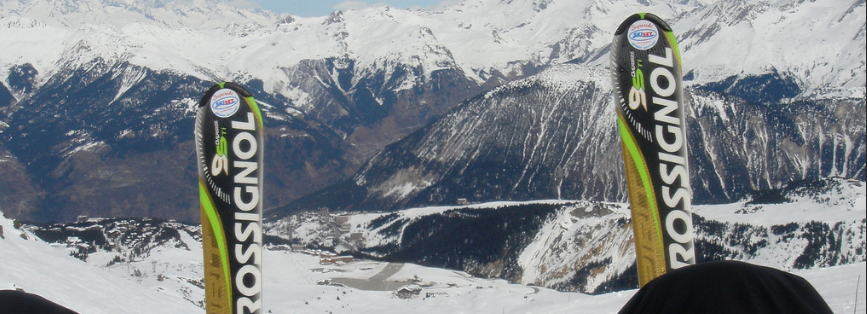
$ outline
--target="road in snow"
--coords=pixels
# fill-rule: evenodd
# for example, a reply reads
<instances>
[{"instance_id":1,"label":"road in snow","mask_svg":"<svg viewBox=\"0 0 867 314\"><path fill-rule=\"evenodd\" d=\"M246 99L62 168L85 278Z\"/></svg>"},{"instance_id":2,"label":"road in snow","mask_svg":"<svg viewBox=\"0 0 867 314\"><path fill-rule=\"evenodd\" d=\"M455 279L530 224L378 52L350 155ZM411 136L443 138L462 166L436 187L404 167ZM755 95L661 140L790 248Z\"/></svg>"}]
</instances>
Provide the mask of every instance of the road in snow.
<instances>
[{"instance_id":1,"label":"road in snow","mask_svg":"<svg viewBox=\"0 0 867 314\"><path fill-rule=\"evenodd\" d=\"M387 280L400 271L404 265L403 263L388 263L380 272L367 279L347 278L337 278L331 279L332 283L340 284L349 287L362 290L373 291L393 291L403 286L406 286L412 282L407 280L391 281Z\"/></svg>"}]
</instances>

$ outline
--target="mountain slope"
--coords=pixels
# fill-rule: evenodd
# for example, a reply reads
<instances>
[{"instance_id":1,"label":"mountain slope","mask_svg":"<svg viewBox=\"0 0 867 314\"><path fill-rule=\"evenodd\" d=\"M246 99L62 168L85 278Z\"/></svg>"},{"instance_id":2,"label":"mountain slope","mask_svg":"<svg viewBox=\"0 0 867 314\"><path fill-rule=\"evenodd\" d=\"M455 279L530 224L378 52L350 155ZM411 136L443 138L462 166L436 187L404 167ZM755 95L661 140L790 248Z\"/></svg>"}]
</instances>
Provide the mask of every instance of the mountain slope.
<instances>
[{"instance_id":1,"label":"mountain slope","mask_svg":"<svg viewBox=\"0 0 867 314\"><path fill-rule=\"evenodd\" d=\"M728 79L741 80L748 77L777 72L784 78L793 82L798 87L788 98L864 97L865 65L863 52L865 47L865 1L781 1L769 2L737 1L720 1L679 17L673 24L674 29L680 32L678 39L684 58L684 73L693 77L694 83L703 85ZM755 97L763 91L755 91Z\"/></svg>"},{"instance_id":2,"label":"mountain slope","mask_svg":"<svg viewBox=\"0 0 867 314\"><path fill-rule=\"evenodd\" d=\"M321 265L319 256L312 251L304 252L288 251L282 246L270 246L263 251L265 272L263 303L265 309L274 313L287 309L309 312L357 312L402 313L414 311L428 312L519 313L537 312L552 313L613 313L623 306L636 290L596 295L589 295L507 283L502 280L475 278L463 272L405 264L386 280L393 283L406 282L417 283L407 287L407 292L417 288L418 294L401 297L395 290L376 291L329 284L349 278L362 282L375 277L384 269L395 268L393 264L364 260L342 265ZM0 289L22 288L84 313L137 313L143 310L152 312L155 304L159 304L161 313L205 313L180 297L186 292L191 299L201 298L204 294L194 283L199 279L189 269L197 267L189 261L202 258L200 250L173 250L165 246L154 247L145 253L149 257L137 263L119 263L102 269L101 260L86 264L65 255L65 248L51 247L29 235L29 241L19 237L20 231L10 219L0 218L0 252L4 257L4 263L0 263ZM842 266L792 271L810 282L836 313L864 313L864 297L852 292L864 289L865 262ZM185 283L189 290L175 290L177 278L189 278ZM185 238L183 243L196 243L194 239ZM88 279L81 281L79 275L87 275ZM24 273L30 276L19 281ZM7 264L20 267L7 268Z\"/></svg>"},{"instance_id":3,"label":"mountain slope","mask_svg":"<svg viewBox=\"0 0 867 314\"><path fill-rule=\"evenodd\" d=\"M0 23L8 49L0 52L0 143L17 170L2 184L23 186L15 192L0 192L25 219L70 220L80 213L113 217L113 212L196 220L198 213L187 179L194 171L188 151L192 104L211 83L229 79L247 85L263 104L268 130L266 207L279 208L300 197L348 178L379 150L434 121L469 98L513 80L523 78L568 61L585 65L588 72L605 73L610 33L623 17L638 11L651 11L671 21L682 44L688 86L780 109L778 121L792 120L786 107L826 107L847 99L854 101L841 110L861 110L864 96L864 5L863 1L767 2L697 1L528 1L466 0L430 12L380 7L334 13L327 17L303 18L239 9L208 1L30 0L0 3ZM538 189L534 184L546 180L574 179L582 171L562 169L570 174L545 173L538 163L569 158L535 153L514 158L516 151L508 151L508 168L527 169L503 186L487 177L457 180L456 184L478 186L479 196L510 192L518 198L542 198L575 195L622 199L620 188L606 184L617 176L591 174L588 186L570 187L558 181ZM822 143L821 159L810 161L837 169L819 173L858 174L859 146L860 140L836 131L818 129L810 135ZM742 191L780 183L774 175L725 176L728 165L699 170L712 175L703 184L709 199L732 200ZM522 132L513 137L575 133L574 125L558 124L573 129L554 132L550 123L544 134L521 127L501 130ZM475 194L446 187L435 198L471 197ZM149 193L116 190L140 179ZM595 93L583 102L603 101L602 94ZM585 82L604 86L604 75ZM133 200L148 193L144 207ZM705 128L706 135L727 132ZM777 162L753 160L749 163L770 164ZM783 170L796 177L803 171ZM765 167L749 165L751 173ZM160 169L172 163L182 168ZM716 154L715 163L727 163Z\"/></svg>"},{"instance_id":4,"label":"mountain slope","mask_svg":"<svg viewBox=\"0 0 867 314\"><path fill-rule=\"evenodd\" d=\"M159 305L160 313L195 313L201 310L173 292L150 289L137 283L112 274L69 256L66 252L52 248L46 243L27 231L21 230L19 225L4 216L0 220L0 251L4 257L0 267L0 289L22 289L26 292L38 294L54 302L80 313L153 313L153 305Z\"/></svg>"},{"instance_id":5,"label":"mountain slope","mask_svg":"<svg viewBox=\"0 0 867 314\"><path fill-rule=\"evenodd\" d=\"M610 108L611 88L605 73L585 66L562 65L532 77L512 83L470 100L435 123L388 147L371 159L353 178L333 187L307 196L291 204L284 212L327 207L333 210L391 210L411 207L454 204L461 198L475 203L499 200L564 199L585 199L623 201L626 194L619 141L614 122L614 110ZM865 116L852 113L865 111L863 100L841 98L772 105L758 104L702 86L687 88L690 106L687 110L690 170L695 203L736 201L750 191L777 188L791 181L836 176L865 179Z\"/></svg>"},{"instance_id":6,"label":"mountain slope","mask_svg":"<svg viewBox=\"0 0 867 314\"><path fill-rule=\"evenodd\" d=\"M387 213L342 213L331 217L310 213L296 214L269 224L269 233L306 245L357 254L361 253L394 262L410 262L465 271L476 276L507 279L511 282L536 285L566 291L597 293L615 291L637 287L637 278L629 208L625 204L583 201L535 201L531 202L497 202L463 206L424 207ZM735 203L716 205L695 205L694 218L698 262L721 260L741 260L782 269L806 269L862 262L867 258L867 236L865 232L865 184L837 178L791 184L782 189L764 191Z\"/></svg>"},{"instance_id":7,"label":"mountain slope","mask_svg":"<svg viewBox=\"0 0 867 314\"><path fill-rule=\"evenodd\" d=\"M411 263L460 271L464 279L472 276L505 279L509 282L559 290L599 294L636 288L635 263L629 208L624 204L583 201L535 201L531 202L500 202L471 205L416 208L390 213L303 213L265 223L266 261L268 291L298 288L299 282L315 283L315 277L368 279L353 272L379 267L358 257L367 257L399 263ZM862 265L867 257L867 236L865 232L865 185L863 181L828 179L788 185L784 189L763 191L736 203L695 206L695 225L699 262L718 260L737 260L797 272L808 270L825 272L845 265ZM6 239L23 232L36 236L105 271L181 297L195 304L201 304L200 265L191 262L201 258L199 226L151 219L91 219L79 222L4 227ZM415 267L392 280L397 288L401 278L409 278L405 283L415 282L428 293L444 292L450 295L465 286L445 284L455 279L432 279ZM319 249L356 255L356 262L337 266L318 264L321 252L308 249ZM313 265L298 263L299 250L316 255ZM303 296L319 289L307 287ZM0 286L4 282L0 271ZM854 283L854 277L844 281Z\"/></svg>"},{"instance_id":8,"label":"mountain slope","mask_svg":"<svg viewBox=\"0 0 867 314\"><path fill-rule=\"evenodd\" d=\"M623 197L611 186L620 177L589 179L589 174L604 168L614 169L619 164L583 160L583 151L594 151L601 155L613 155L619 147L610 147L590 142L591 138L615 140L613 132L605 132L614 122L596 119L601 116L612 117L605 114L610 97L601 78L607 75L595 69L572 66L564 66L539 76L504 87L474 98L435 123L391 146L375 156L350 180L338 186L335 192L323 191L324 197L305 198L297 205L303 207L304 201L322 199L323 203L316 204L337 209L349 208L363 210L403 208L427 204L450 204L462 197L474 202L489 200L576 197L586 191L583 198L612 199ZM573 178L582 178L586 187L575 191ZM572 76L594 76L598 79L587 83ZM332 193L347 195L343 198L329 198ZM548 95L556 95L552 102Z\"/></svg>"}]
</instances>

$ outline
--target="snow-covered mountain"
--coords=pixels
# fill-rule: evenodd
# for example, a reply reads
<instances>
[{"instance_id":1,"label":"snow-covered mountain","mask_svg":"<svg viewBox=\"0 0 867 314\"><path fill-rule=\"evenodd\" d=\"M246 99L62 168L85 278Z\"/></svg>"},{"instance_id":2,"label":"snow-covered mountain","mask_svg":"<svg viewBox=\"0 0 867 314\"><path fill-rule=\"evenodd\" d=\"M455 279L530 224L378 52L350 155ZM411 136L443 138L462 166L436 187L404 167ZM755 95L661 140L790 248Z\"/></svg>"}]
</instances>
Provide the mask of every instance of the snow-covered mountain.
<instances>
[{"instance_id":1,"label":"snow-covered mountain","mask_svg":"<svg viewBox=\"0 0 867 314\"><path fill-rule=\"evenodd\" d=\"M615 291L637 285L630 213L625 204L581 201L540 201L529 203L501 202L462 206L427 207L390 213L357 214L329 219L316 219L317 214L311 213L295 215L271 224L272 230L292 234L288 239L299 239L305 244L368 255L389 260L410 261L433 266L463 270L473 275L506 279L512 282L587 293ZM744 260L786 269L805 269L867 261L867 228L864 182L839 179L827 179L790 184L783 189L764 191L733 204L699 206L695 207L696 243L699 262L718 260Z\"/></svg>"},{"instance_id":2,"label":"snow-covered mountain","mask_svg":"<svg viewBox=\"0 0 867 314\"><path fill-rule=\"evenodd\" d=\"M234 8L217 1L25 0L0 2L0 169L0 211L17 218L70 222L82 213L95 217L148 216L198 221L192 136L194 104L212 83L227 79L251 88L266 115L266 207L288 209L288 202L341 181L340 185L294 203L300 209L400 209L421 205L500 200L559 200L428 207L385 213L272 215L266 222L269 246L264 252L264 305L276 314L287 309L340 312L615 313L632 293L629 222L624 196L607 73L610 34L623 18L635 12L653 12L671 22L682 49L690 104L693 186L697 200L735 204L695 206L697 242L703 260L737 259L793 271L813 282L835 311L865 313L854 290L862 289L865 270L865 46L865 1L751 1L465 0L430 12L383 7L304 18ZM155 219L97 219L80 223L23 225L0 217L0 289L24 289L85 313L152 312L155 303L166 313L201 313L202 294L198 225ZM320 257L289 250L292 244L409 262L385 279L389 263L362 260L342 265L319 265ZM371 291L339 285L340 279L373 279L409 286L409 300L393 290ZM331 202L322 195L338 195L349 203ZM612 292L594 296L563 291ZM834 176L858 179L814 180ZM459 230L462 241L450 241Z\"/></svg>"},{"instance_id":3,"label":"snow-covered mountain","mask_svg":"<svg viewBox=\"0 0 867 314\"><path fill-rule=\"evenodd\" d=\"M484 313L539 311L549 313L615 313L635 291L634 260L628 210L624 204L580 201L541 201L524 203L505 202L446 207L419 208L389 213L305 213L266 223L264 307L280 314L291 308L305 313L324 310L398 313L405 309ZM40 294L82 312L103 313L97 305L112 297L120 300L111 304L121 306L160 299L159 304L181 304L178 311L166 307L164 313L197 313L202 297L199 227L170 221L143 219L91 219L77 223L25 225L4 218L0 220L0 254L5 257L0 266L0 288L18 288ZM865 182L837 179L816 181L763 192L735 204L695 206L697 241L702 260L739 260L790 271L805 276L815 286L835 312L855 313L864 313L863 296L853 292L857 286L863 287L867 246L865 210L867 199ZM357 255L355 261L330 264L327 250ZM102 287L81 286L74 275L105 279ZM75 299L56 285L67 284L76 288ZM362 252L393 263L361 259ZM593 295L565 291L597 292ZM47 268L71 271L52 272Z\"/></svg>"},{"instance_id":4,"label":"snow-covered mountain","mask_svg":"<svg viewBox=\"0 0 867 314\"><path fill-rule=\"evenodd\" d=\"M71 220L80 213L106 216L129 215L196 219L195 187L186 179L195 175L191 144L194 101L215 81L230 80L247 85L263 104L268 126L266 160L267 207L278 207L349 177L380 149L437 119L466 99L509 81L525 77L569 61L583 65L588 70L573 74L595 86L606 86L607 49L614 27L633 12L650 11L669 20L682 46L687 85L717 93L719 98L733 96L783 111L774 121L792 119L786 108L842 106L862 113L865 90L865 13L863 1L595 1L465 0L430 12L382 7L334 13L326 17L306 18L237 9L212 1L25 0L0 2L0 22L5 48L0 54L0 157L7 166L0 171L4 186L0 199L11 215L44 220ZM774 179L733 180L718 175L706 184L717 200L733 199L747 186L779 186ZM845 156L821 153L813 163L832 164L838 170L816 173L859 176L858 161L841 172L835 158L863 160L857 136ZM598 184L598 189L563 191L563 198L598 197L616 201L620 192ZM816 130L815 137L823 143L852 140L827 130ZM531 198L552 197L531 188L523 192ZM713 162L726 163L721 151L708 153ZM528 164L519 164L530 175L544 171ZM565 157L536 154L527 161ZM601 106L606 96L601 92L592 96ZM776 160L750 159L754 163L775 164ZM716 102L733 110L748 107ZM712 175L723 171L719 168L701 170ZM710 135L731 130L705 130ZM560 127L576 129L574 125L560 123ZM750 164L750 172L763 170ZM497 182L479 181L487 187Z\"/></svg>"},{"instance_id":5,"label":"snow-covered mountain","mask_svg":"<svg viewBox=\"0 0 867 314\"><path fill-rule=\"evenodd\" d=\"M625 201L627 193L621 155L620 139L615 127L615 111L610 107L611 87L606 71L591 67L568 64L550 68L535 76L513 82L469 100L434 123L387 147L368 161L357 174L342 183L304 197L286 207L286 212L327 207L333 210L386 210L454 203L461 198L475 203L499 200L568 199ZM863 180L865 175L867 140L863 98L842 98L793 101L783 104L760 104L721 91L712 85L692 85L685 91L691 106L687 108L689 157L694 203L733 202L752 191L779 188L792 181L838 176ZM759 79L770 84L773 79Z\"/></svg>"},{"instance_id":6,"label":"snow-covered mountain","mask_svg":"<svg viewBox=\"0 0 867 314\"><path fill-rule=\"evenodd\" d=\"M6 78L11 66L30 63L42 74L40 83L65 68L83 66L98 58L119 62L126 61L149 69L190 75L206 81L226 79L241 81L262 80L265 93L285 95L293 103L285 105L304 108L304 90L292 80L290 70L305 60L341 59L355 63L353 88L370 73L408 68L417 70L397 84L406 88L432 80L435 72L455 69L478 84L495 77L518 77L534 73L533 69L578 59L598 65L606 65L605 49L611 40L611 29L632 12L653 12L668 19L678 33L685 60L684 73L692 72L696 83L718 82L734 76L763 75L775 70L793 78L806 96L830 90L863 96L864 68L864 4L859 1L640 1L623 3L610 1L467 0L432 11L405 10L385 7L339 12L326 17L304 18L234 8L217 1L201 0L186 2L154 0L150 1L98 0L76 1L51 0L6 1L0 6L6 43L15 48L4 50L0 63L0 77Z\"/></svg>"},{"instance_id":7,"label":"snow-covered mountain","mask_svg":"<svg viewBox=\"0 0 867 314\"><path fill-rule=\"evenodd\" d=\"M21 227L20 223L3 215L0 219L0 255L3 261L0 265L0 289L5 290L19 289L29 293L35 293L80 313L153 313L154 306L158 306L161 313L174 313L181 314L203 312L200 308L178 296L176 290L154 289L82 261L70 256L66 248L56 248ZM201 248L193 243L193 248Z\"/></svg>"}]
</instances>

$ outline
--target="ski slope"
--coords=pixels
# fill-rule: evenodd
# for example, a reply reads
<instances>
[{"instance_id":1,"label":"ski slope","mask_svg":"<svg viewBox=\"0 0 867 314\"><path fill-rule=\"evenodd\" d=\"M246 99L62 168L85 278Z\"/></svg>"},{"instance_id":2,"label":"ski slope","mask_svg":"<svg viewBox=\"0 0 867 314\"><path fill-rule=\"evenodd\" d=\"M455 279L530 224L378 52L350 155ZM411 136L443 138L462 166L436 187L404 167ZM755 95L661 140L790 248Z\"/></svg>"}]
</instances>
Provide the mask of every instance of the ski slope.
<instances>
[{"instance_id":1,"label":"ski slope","mask_svg":"<svg viewBox=\"0 0 867 314\"><path fill-rule=\"evenodd\" d=\"M204 311L186 300L172 294L149 289L123 277L114 275L102 269L69 256L65 250L56 248L40 240L31 233L15 228L13 221L3 216L0 220L0 289L22 289L26 292L41 295L47 299L81 313L154 313L154 306L158 306L161 313L203 313Z\"/></svg>"},{"instance_id":2,"label":"ski slope","mask_svg":"<svg viewBox=\"0 0 867 314\"><path fill-rule=\"evenodd\" d=\"M501 280L475 278L463 272L404 264L359 260L347 264L322 265L316 251L296 252L277 246L264 251L264 313L498 313L615 313L636 291L632 290L599 295L561 292L544 288L514 284ZM19 289L38 294L81 313L155 313L205 313L195 303L200 302L203 294L196 286L196 279L201 277L201 250L193 238L184 238L190 242L189 250L167 248L154 250L143 260L103 268L95 262L86 263L69 256L66 248L54 246L40 240L26 230L16 229L13 220L0 217L0 289ZM793 271L813 284L836 313L865 313L867 305L864 298L866 263L862 262L844 266ZM394 289L384 291L366 290L330 284L341 279L376 280L419 289L419 293L406 299L398 297ZM440 209L416 209L415 213ZM101 261L92 255L90 261ZM380 273L388 269L387 277ZM859 292L856 307L856 288ZM855 217L863 213L853 212Z\"/></svg>"}]
</instances>

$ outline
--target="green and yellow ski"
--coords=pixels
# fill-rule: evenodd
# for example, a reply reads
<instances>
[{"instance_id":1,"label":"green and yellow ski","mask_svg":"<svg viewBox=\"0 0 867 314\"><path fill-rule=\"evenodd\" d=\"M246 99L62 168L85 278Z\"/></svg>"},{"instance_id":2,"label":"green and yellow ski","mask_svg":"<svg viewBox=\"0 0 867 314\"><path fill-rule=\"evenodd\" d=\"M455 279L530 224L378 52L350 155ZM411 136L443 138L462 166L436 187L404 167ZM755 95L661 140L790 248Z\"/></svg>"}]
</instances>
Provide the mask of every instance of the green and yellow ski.
<instances>
[{"instance_id":1,"label":"green and yellow ski","mask_svg":"<svg viewBox=\"0 0 867 314\"><path fill-rule=\"evenodd\" d=\"M262 273L262 241L263 121L258 105L250 93L238 84L224 82L212 86L199 102L195 128L199 191L202 216L202 228L206 313L211 314L243 314L261 313Z\"/></svg>"},{"instance_id":2,"label":"green and yellow ski","mask_svg":"<svg viewBox=\"0 0 867 314\"><path fill-rule=\"evenodd\" d=\"M654 14L641 13L630 16L617 28L611 47L611 70L618 127L622 142L625 170L632 216L639 281L641 286L669 270L696 263L691 208L691 194L687 153L687 145L682 76L682 61L677 42L670 26Z\"/></svg>"}]
</instances>

